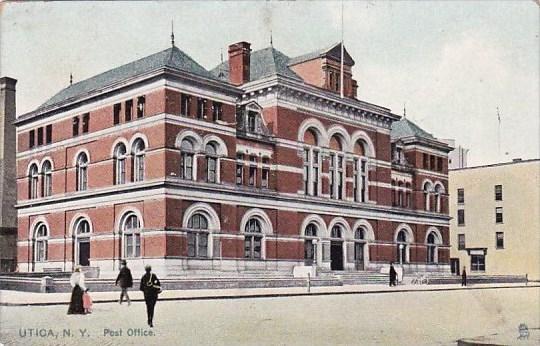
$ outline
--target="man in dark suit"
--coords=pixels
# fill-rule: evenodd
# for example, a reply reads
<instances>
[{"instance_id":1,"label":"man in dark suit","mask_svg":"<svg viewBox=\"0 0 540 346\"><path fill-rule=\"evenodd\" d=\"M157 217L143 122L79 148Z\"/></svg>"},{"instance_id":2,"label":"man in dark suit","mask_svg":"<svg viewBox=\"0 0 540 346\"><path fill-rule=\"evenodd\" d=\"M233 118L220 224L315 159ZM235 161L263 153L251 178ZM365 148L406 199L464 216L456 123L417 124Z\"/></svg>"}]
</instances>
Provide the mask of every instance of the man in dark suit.
<instances>
[{"instance_id":1,"label":"man in dark suit","mask_svg":"<svg viewBox=\"0 0 540 346\"><path fill-rule=\"evenodd\" d=\"M124 260L121 261L122 266L116 280L116 285L120 285L121 291L120 299L119 303L122 304L125 295L129 306L131 303L130 298L128 294L128 288L131 288L133 285L133 281L130 269L127 266L127 262Z\"/></svg>"},{"instance_id":2,"label":"man in dark suit","mask_svg":"<svg viewBox=\"0 0 540 346\"><path fill-rule=\"evenodd\" d=\"M148 324L151 327L153 327L153 322L154 310L158 297L158 295L161 291L160 282L156 275L152 273L150 265L146 265L145 268L146 273L142 276L140 284L140 290L143 291L147 310Z\"/></svg>"},{"instance_id":3,"label":"man in dark suit","mask_svg":"<svg viewBox=\"0 0 540 346\"><path fill-rule=\"evenodd\" d=\"M389 277L390 280L389 285L392 286L396 286L397 273L394 268L392 261L390 264Z\"/></svg>"}]
</instances>

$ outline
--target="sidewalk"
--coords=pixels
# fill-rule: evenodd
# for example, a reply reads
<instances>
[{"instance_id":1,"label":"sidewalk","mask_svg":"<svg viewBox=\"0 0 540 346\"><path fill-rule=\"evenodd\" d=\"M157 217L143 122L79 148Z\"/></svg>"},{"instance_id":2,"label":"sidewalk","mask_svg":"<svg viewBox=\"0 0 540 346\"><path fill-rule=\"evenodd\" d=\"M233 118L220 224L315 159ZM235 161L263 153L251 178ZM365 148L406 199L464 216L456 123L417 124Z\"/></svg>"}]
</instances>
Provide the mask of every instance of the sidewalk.
<instances>
[{"instance_id":1,"label":"sidewalk","mask_svg":"<svg viewBox=\"0 0 540 346\"><path fill-rule=\"evenodd\" d=\"M540 283L531 283L527 285L522 283L509 283L507 284L477 284L465 287L458 285L402 285L395 287L374 284L364 285L331 286L317 287L312 287L309 293L306 287L266 288L222 289L176 290L166 290L159 296L159 300L196 300L219 299L260 298L302 296L313 296L343 294L381 294L397 292L423 292L444 291L512 288L540 288ZM71 293L40 293L0 290L0 306L41 305L60 305L69 304ZM117 302L120 294L120 290L111 292L90 292L94 303L104 303ZM129 292L132 301L143 301L142 292L134 289Z\"/></svg>"}]
</instances>

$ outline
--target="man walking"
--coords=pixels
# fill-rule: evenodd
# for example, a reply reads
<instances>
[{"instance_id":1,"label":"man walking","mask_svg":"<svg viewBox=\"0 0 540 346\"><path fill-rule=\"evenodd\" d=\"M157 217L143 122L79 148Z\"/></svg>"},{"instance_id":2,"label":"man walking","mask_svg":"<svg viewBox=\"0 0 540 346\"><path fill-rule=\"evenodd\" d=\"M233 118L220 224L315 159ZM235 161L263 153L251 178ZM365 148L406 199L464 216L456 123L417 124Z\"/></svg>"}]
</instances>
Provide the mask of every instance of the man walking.
<instances>
[{"instance_id":1,"label":"man walking","mask_svg":"<svg viewBox=\"0 0 540 346\"><path fill-rule=\"evenodd\" d=\"M122 304L124 296L127 298L128 306L132 304L131 303L130 298L128 294L128 288L131 288L133 285L133 281L130 269L127 266L127 262L123 259L121 263L121 268L119 273L117 277L115 285L120 285L121 289L121 293L119 303Z\"/></svg>"},{"instance_id":2,"label":"man walking","mask_svg":"<svg viewBox=\"0 0 540 346\"><path fill-rule=\"evenodd\" d=\"M142 276L140 284L140 290L143 291L147 310L148 325L152 328L153 324L154 309L158 298L158 294L161 293L160 281L155 274L151 272L151 266L146 264L145 269L146 273Z\"/></svg>"},{"instance_id":3,"label":"man walking","mask_svg":"<svg viewBox=\"0 0 540 346\"><path fill-rule=\"evenodd\" d=\"M462 272L462 281L461 286L467 286L467 279L466 268L464 265Z\"/></svg>"},{"instance_id":4,"label":"man walking","mask_svg":"<svg viewBox=\"0 0 540 346\"><path fill-rule=\"evenodd\" d=\"M397 273L394 268L393 266L393 262L391 262L390 265L389 275L390 277L390 286L396 286L396 283Z\"/></svg>"}]
</instances>

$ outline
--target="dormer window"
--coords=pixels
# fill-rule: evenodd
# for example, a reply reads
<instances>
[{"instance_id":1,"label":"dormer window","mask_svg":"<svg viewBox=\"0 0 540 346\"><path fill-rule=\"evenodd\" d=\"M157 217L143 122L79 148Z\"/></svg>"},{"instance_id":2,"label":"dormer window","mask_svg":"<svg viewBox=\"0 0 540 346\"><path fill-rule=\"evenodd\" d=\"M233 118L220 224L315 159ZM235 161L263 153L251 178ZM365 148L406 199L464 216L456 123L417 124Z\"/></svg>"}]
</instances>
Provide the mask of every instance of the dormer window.
<instances>
[{"instance_id":1,"label":"dormer window","mask_svg":"<svg viewBox=\"0 0 540 346\"><path fill-rule=\"evenodd\" d=\"M256 119L257 115L255 112L251 111L249 111L248 114L248 131L251 132L256 132Z\"/></svg>"}]
</instances>

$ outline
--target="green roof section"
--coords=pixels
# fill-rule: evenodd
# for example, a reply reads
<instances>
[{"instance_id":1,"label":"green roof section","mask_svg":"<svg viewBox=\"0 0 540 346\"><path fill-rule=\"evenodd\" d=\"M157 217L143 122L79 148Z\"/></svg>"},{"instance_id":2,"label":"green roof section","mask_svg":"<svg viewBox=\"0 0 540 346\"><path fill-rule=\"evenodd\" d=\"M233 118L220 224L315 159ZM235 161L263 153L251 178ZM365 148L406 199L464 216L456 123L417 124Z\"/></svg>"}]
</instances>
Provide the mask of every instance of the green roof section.
<instances>
[{"instance_id":1,"label":"green roof section","mask_svg":"<svg viewBox=\"0 0 540 346\"><path fill-rule=\"evenodd\" d=\"M208 78L215 79L215 76L208 71L188 55L175 46L162 51L112 69L82 81L73 84L63 89L37 108L36 111L86 95L104 88L108 86L152 71L161 68L169 68L183 71Z\"/></svg>"},{"instance_id":2,"label":"green roof section","mask_svg":"<svg viewBox=\"0 0 540 346\"><path fill-rule=\"evenodd\" d=\"M407 137L415 137L427 139L432 140L436 140L436 138L431 134L427 132L421 128L413 122L408 119L404 117L398 121L392 123L391 132L391 139L397 139Z\"/></svg>"},{"instance_id":3,"label":"green roof section","mask_svg":"<svg viewBox=\"0 0 540 346\"><path fill-rule=\"evenodd\" d=\"M272 47L268 47L263 49L252 52L250 56L250 81L254 81L275 75L279 75L302 81L302 79L294 72L288 66L290 59L287 55ZM229 81L229 61L227 60L217 66L213 69L211 71L215 77L225 81Z\"/></svg>"}]
</instances>

